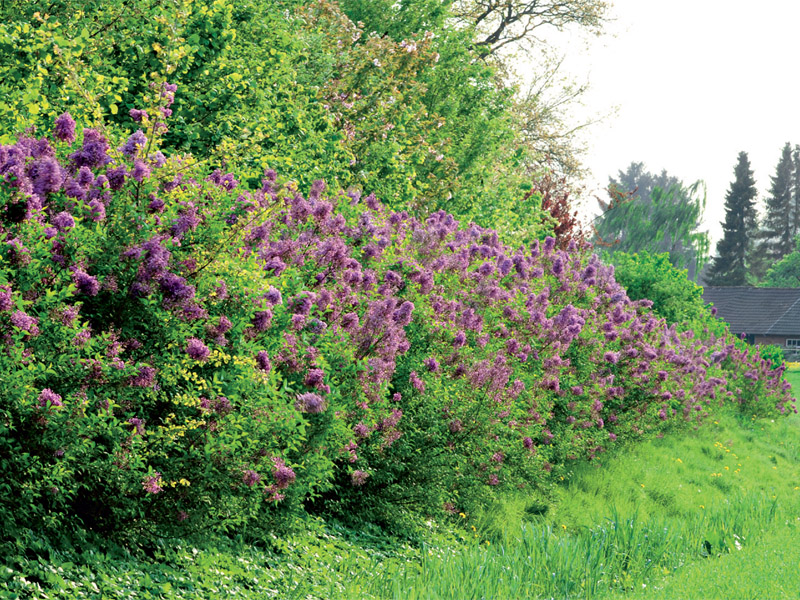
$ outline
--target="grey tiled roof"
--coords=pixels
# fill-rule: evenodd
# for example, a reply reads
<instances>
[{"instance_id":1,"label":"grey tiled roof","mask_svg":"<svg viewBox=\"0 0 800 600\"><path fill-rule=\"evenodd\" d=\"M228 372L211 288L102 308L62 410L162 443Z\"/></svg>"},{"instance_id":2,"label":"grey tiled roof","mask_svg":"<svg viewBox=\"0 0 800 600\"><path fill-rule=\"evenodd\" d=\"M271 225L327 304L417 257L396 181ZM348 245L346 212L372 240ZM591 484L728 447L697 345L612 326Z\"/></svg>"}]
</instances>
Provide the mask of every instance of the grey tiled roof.
<instances>
[{"instance_id":1,"label":"grey tiled roof","mask_svg":"<svg viewBox=\"0 0 800 600\"><path fill-rule=\"evenodd\" d=\"M704 288L703 296L705 303L712 303L718 309L718 315L730 325L731 332L735 333L785 335L800 337L800 288L762 288L730 286L726 287L708 286Z\"/></svg>"}]
</instances>

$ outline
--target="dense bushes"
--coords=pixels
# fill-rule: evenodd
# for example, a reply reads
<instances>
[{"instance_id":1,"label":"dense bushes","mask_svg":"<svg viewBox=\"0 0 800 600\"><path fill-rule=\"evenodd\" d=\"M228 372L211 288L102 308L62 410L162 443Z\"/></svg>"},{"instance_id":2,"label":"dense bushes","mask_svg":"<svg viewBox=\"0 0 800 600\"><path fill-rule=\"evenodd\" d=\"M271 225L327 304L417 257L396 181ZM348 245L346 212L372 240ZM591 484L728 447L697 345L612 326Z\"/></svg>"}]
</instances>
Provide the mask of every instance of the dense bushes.
<instances>
[{"instance_id":1,"label":"dense bushes","mask_svg":"<svg viewBox=\"0 0 800 600\"><path fill-rule=\"evenodd\" d=\"M5 392L0 407L0 512L6 527L34 523L56 526L78 521L98 529L134 531L255 526L271 528L303 510L359 510L378 519L405 510L432 512L469 510L502 488L538 485L575 459L597 456L616 442L676 422L701 420L711 408L728 399L750 411L787 410L791 402L779 371L722 337L703 341L669 327L649 310L650 301L631 302L606 266L584 248L556 249L553 238L512 250L493 232L437 211L423 222L353 191L345 193L316 180L304 198L296 184L267 171L258 187L248 188L234 174L210 169L187 155L164 156L160 147L176 87L162 81L149 84L151 104L131 111L138 131L118 142L61 114L49 139L24 136L0 149L0 200L5 243L0 251L0 315L4 344L0 367Z\"/></svg>"}]
</instances>

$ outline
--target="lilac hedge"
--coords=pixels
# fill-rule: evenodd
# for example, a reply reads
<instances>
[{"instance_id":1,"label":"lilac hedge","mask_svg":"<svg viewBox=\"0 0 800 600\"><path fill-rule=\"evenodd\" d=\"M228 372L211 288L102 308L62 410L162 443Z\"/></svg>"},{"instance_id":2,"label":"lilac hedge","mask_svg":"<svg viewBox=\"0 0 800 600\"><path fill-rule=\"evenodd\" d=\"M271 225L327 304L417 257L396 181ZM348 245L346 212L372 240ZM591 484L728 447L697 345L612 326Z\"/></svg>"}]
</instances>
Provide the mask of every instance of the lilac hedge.
<instances>
[{"instance_id":1,"label":"lilac hedge","mask_svg":"<svg viewBox=\"0 0 800 600\"><path fill-rule=\"evenodd\" d=\"M269 528L302 511L417 510L432 514L472 509L502 489L544 485L576 459L594 459L620 442L680 423L697 424L725 403L762 414L795 409L781 371L726 336L678 331L651 313L648 301L632 302L588 246L557 250L552 237L520 249L504 245L497 234L439 212L421 220L386 208L372 195L329 189L320 180L305 194L269 170L257 186L183 156L164 156L158 149L175 88L164 83L153 91L154 105L131 111L140 130L115 143L101 129L79 128L66 113L57 120L50 138L21 135L14 145L0 147L0 218L4 240L0 253L0 374L4 391L0 406L0 517L19 524L77 522L109 530L234 527L253 522Z\"/></svg>"}]
</instances>

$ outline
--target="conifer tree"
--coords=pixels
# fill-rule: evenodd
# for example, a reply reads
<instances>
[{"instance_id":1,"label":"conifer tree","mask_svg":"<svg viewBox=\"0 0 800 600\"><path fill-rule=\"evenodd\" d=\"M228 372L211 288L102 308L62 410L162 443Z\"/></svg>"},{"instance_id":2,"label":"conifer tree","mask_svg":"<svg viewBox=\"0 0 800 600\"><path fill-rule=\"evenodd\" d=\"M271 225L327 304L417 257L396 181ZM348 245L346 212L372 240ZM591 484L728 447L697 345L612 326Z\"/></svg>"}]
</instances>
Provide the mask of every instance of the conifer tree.
<instances>
[{"instance_id":1,"label":"conifer tree","mask_svg":"<svg viewBox=\"0 0 800 600\"><path fill-rule=\"evenodd\" d=\"M793 194L795 169L791 145L787 142L784 147L774 175L771 179L770 193L766 201L766 213L756 236L757 240L754 248L752 260L754 265L761 265L763 269L756 269L755 277L761 279L767 269L793 250L794 222L793 210L794 200Z\"/></svg>"},{"instance_id":2,"label":"conifer tree","mask_svg":"<svg viewBox=\"0 0 800 600\"><path fill-rule=\"evenodd\" d=\"M792 222L793 230L792 234L793 238L800 234L800 145L795 145L793 157L793 187L792 210Z\"/></svg>"},{"instance_id":3,"label":"conifer tree","mask_svg":"<svg viewBox=\"0 0 800 600\"><path fill-rule=\"evenodd\" d=\"M724 235L717 245L717 252L710 267L706 280L708 285L747 285L747 257L753 234L757 226L755 205L757 191L750 162L746 152L740 152L734 171L734 179L725 197L725 220L722 224Z\"/></svg>"}]
</instances>

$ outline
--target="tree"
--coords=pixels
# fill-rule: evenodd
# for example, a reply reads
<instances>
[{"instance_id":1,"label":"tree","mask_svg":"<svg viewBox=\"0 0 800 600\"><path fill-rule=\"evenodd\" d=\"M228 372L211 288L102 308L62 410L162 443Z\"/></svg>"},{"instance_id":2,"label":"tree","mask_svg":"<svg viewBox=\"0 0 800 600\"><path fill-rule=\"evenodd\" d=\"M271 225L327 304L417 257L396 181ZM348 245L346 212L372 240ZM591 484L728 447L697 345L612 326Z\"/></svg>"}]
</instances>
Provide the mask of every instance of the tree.
<instances>
[{"instance_id":1,"label":"tree","mask_svg":"<svg viewBox=\"0 0 800 600\"><path fill-rule=\"evenodd\" d=\"M796 238L796 249L791 253L785 256L770 268L763 283L764 287L784 287L795 288L800 287L800 238Z\"/></svg>"},{"instance_id":2,"label":"tree","mask_svg":"<svg viewBox=\"0 0 800 600\"><path fill-rule=\"evenodd\" d=\"M477 44L483 54L496 53L498 49L515 42L535 39L536 30L549 26L560 30L570 25L577 25L597 34L607 19L609 4L600 0L457 0L454 5L454 14L461 21L475 29Z\"/></svg>"},{"instance_id":3,"label":"tree","mask_svg":"<svg viewBox=\"0 0 800 600\"><path fill-rule=\"evenodd\" d=\"M792 218L793 236L800 234L800 145L795 145L793 156L793 185L792 208Z\"/></svg>"},{"instance_id":4,"label":"tree","mask_svg":"<svg viewBox=\"0 0 800 600\"><path fill-rule=\"evenodd\" d=\"M747 152L740 152L734 172L735 179L731 184L725 200L726 217L723 226L724 235L717 245L717 256L714 257L707 276L707 284L712 285L746 285L748 264L746 259L753 235L757 226L757 216L755 206L757 191Z\"/></svg>"},{"instance_id":5,"label":"tree","mask_svg":"<svg viewBox=\"0 0 800 600\"><path fill-rule=\"evenodd\" d=\"M631 253L646 251L652 253L669 252L671 264L678 268L687 268L690 279L695 280L706 259L708 248L708 233L700 230L702 215L705 205L705 195L701 181L688 186L665 171L655 175L646 171L643 164L633 162L625 172L620 171L617 180L610 178L609 192L610 202L599 201L603 214L598 218L595 228L595 244L606 247L608 255L620 251Z\"/></svg>"},{"instance_id":6,"label":"tree","mask_svg":"<svg viewBox=\"0 0 800 600\"><path fill-rule=\"evenodd\" d=\"M787 142L783 148L775 173L771 178L770 194L766 202L766 212L757 235L758 243L754 250L754 262L763 265L768 268L792 251L793 247L794 228L793 223L794 218L793 211L794 164L791 145ZM763 276L763 270L757 269L756 276Z\"/></svg>"}]
</instances>

